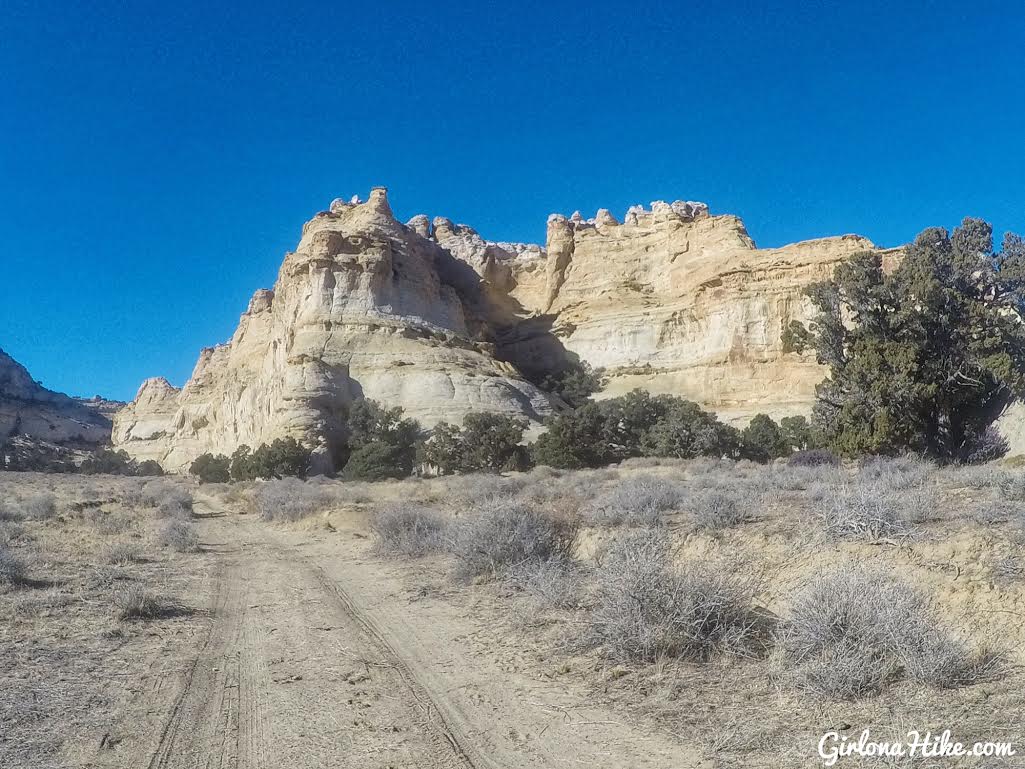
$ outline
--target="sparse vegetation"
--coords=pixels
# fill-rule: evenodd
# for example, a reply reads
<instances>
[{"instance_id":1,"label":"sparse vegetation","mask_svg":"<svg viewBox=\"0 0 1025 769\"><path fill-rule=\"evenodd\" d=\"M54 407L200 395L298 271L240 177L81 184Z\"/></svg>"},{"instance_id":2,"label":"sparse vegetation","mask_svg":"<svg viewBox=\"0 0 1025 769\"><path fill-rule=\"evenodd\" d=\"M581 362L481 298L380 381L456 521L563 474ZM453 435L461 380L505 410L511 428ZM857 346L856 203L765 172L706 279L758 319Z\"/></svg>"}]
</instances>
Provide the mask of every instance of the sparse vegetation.
<instances>
[{"instance_id":1,"label":"sparse vegetation","mask_svg":"<svg viewBox=\"0 0 1025 769\"><path fill-rule=\"evenodd\" d=\"M913 534L914 528L906 514L906 507L886 489L877 483L857 483L838 487L819 509L819 515L827 531L837 536L864 539L871 541L905 538Z\"/></svg>"},{"instance_id":2,"label":"sparse vegetation","mask_svg":"<svg viewBox=\"0 0 1025 769\"><path fill-rule=\"evenodd\" d=\"M442 548L445 523L443 517L434 509L414 503L401 503L384 508L378 512L372 523L372 529L377 538L378 547L381 552L391 555L421 556Z\"/></svg>"},{"instance_id":3,"label":"sparse vegetation","mask_svg":"<svg viewBox=\"0 0 1025 769\"><path fill-rule=\"evenodd\" d=\"M669 535L664 530L644 530L629 534L613 542L602 558L596 574L597 592L589 622L587 642L615 662L655 662L670 657L704 662L719 653L747 655L762 653L760 622L753 603L753 585L736 576L736 571L711 563L689 564L680 571L675 567Z\"/></svg>"},{"instance_id":4,"label":"sparse vegetation","mask_svg":"<svg viewBox=\"0 0 1025 769\"><path fill-rule=\"evenodd\" d=\"M448 547L457 560L456 576L463 579L493 578L513 567L536 561L545 561L569 555L575 536L575 527L571 522L559 520L525 505L499 500L486 500L483 504L452 524Z\"/></svg>"},{"instance_id":5,"label":"sparse vegetation","mask_svg":"<svg viewBox=\"0 0 1025 769\"><path fill-rule=\"evenodd\" d=\"M697 495L689 502L694 521L698 528L712 531L724 529L739 525L752 519L754 512L752 495L735 489L715 489Z\"/></svg>"},{"instance_id":6,"label":"sparse vegetation","mask_svg":"<svg viewBox=\"0 0 1025 769\"><path fill-rule=\"evenodd\" d=\"M808 587L796 597L792 610L778 632L778 652L782 661L792 668L784 675L798 687L817 695L840 699L853 699L878 692L901 677L940 688L952 688L991 679L1000 672L1000 657L985 651L974 652L942 628L929 601L920 592L882 572L850 566L817 575Z\"/></svg>"},{"instance_id":7,"label":"sparse vegetation","mask_svg":"<svg viewBox=\"0 0 1025 769\"><path fill-rule=\"evenodd\" d=\"M293 522L324 511L331 505L331 499L322 489L310 483L294 478L285 477L280 479L259 484L250 493L250 510L265 520Z\"/></svg>"},{"instance_id":8,"label":"sparse vegetation","mask_svg":"<svg viewBox=\"0 0 1025 769\"><path fill-rule=\"evenodd\" d=\"M610 526L622 525L651 527L663 524L665 513L678 509L683 498L683 493L679 484L659 478L647 476L640 476L612 486L595 497L583 511L585 520L592 524Z\"/></svg>"},{"instance_id":9,"label":"sparse vegetation","mask_svg":"<svg viewBox=\"0 0 1025 769\"><path fill-rule=\"evenodd\" d=\"M15 585L22 583L27 577L27 567L24 561L16 555L6 543L0 542L0 584Z\"/></svg>"},{"instance_id":10,"label":"sparse vegetation","mask_svg":"<svg viewBox=\"0 0 1025 769\"><path fill-rule=\"evenodd\" d=\"M115 617L120 621L153 619L159 617L166 612L163 600L156 594L137 584L131 584L115 591L112 599Z\"/></svg>"},{"instance_id":11,"label":"sparse vegetation","mask_svg":"<svg viewBox=\"0 0 1025 769\"><path fill-rule=\"evenodd\" d=\"M194 526L189 522L176 518L171 518L161 526L158 536L158 542L161 547L169 548L180 553L191 553L199 550L199 538Z\"/></svg>"}]
</instances>

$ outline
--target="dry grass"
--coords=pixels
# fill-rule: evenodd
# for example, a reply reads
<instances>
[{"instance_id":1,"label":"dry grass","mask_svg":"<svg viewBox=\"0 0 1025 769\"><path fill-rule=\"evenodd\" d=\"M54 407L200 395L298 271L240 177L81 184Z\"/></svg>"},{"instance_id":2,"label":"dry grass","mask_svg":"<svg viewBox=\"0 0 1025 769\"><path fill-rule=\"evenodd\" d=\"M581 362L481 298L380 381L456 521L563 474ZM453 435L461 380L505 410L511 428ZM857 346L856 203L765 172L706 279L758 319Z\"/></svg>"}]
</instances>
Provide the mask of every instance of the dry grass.
<instances>
[{"instance_id":1,"label":"dry grass","mask_svg":"<svg viewBox=\"0 0 1025 769\"><path fill-rule=\"evenodd\" d=\"M110 730L123 703L120 680L141 680L152 661L189 642L206 619L187 617L174 595L199 596L209 568L205 559L195 559L183 570L183 556L156 548L157 518L141 512L139 479L108 476L52 476L30 473L0 473L1 497L17 507L19 522L0 522L0 550L20 562L19 583L0 586L0 667L3 671L0 701L0 766L54 768L81 765L80 758L93 755L99 736ZM122 608L131 616L137 611L174 624L173 632L156 636L142 625L117 620ZM24 501L50 497L59 515L48 516L49 504L39 504L43 514L23 514ZM157 612L145 601L127 600L135 590L166 597Z\"/></svg>"}]
</instances>

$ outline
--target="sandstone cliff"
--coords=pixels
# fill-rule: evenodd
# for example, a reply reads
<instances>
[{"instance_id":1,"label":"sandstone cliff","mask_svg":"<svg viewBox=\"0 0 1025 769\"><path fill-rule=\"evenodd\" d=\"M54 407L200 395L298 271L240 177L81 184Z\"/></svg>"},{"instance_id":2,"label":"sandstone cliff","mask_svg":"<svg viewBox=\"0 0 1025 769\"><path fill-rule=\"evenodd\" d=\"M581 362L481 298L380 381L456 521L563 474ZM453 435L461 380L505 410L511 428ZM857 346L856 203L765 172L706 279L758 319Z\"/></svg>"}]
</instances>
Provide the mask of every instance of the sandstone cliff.
<instances>
[{"instance_id":1,"label":"sandstone cliff","mask_svg":"<svg viewBox=\"0 0 1025 769\"><path fill-rule=\"evenodd\" d=\"M15 438L29 439L54 444L85 448L105 443L110 439L111 421L103 412L112 402L99 400L83 401L47 389L33 379L24 367L0 349L0 444Z\"/></svg>"},{"instance_id":2,"label":"sandstone cliff","mask_svg":"<svg viewBox=\"0 0 1025 769\"><path fill-rule=\"evenodd\" d=\"M254 445L289 434L316 446L325 467L341 439L345 404L362 395L395 406L428 425L444 420L459 422L467 411L486 410L521 415L535 422L559 406L531 383L577 359L607 370L608 396L637 387L689 397L735 421L763 410L777 417L809 410L814 388L825 372L809 357L782 353L779 334L791 319L806 320L810 309L800 291L808 283L828 277L838 262L874 244L854 234L758 250L737 216L712 216L704 204L680 201L631 207L621 223L605 209L587 221L579 214L549 217L546 246L490 242L467 226L420 215L403 225L393 217L384 190L376 187L368 201L336 202L305 225L297 250L286 256L273 291L257 291L229 343L203 351L189 382L180 391L161 379L145 381L135 400L115 417L114 442L138 459L154 459L177 471L205 451L229 453L241 443Z\"/></svg>"},{"instance_id":3,"label":"sandstone cliff","mask_svg":"<svg viewBox=\"0 0 1025 769\"><path fill-rule=\"evenodd\" d=\"M179 391L160 378L143 383L137 398L115 417L114 443L139 459L155 459L171 470L181 470L203 451L230 453L240 444L255 446L281 436L293 436L314 445L324 466L330 465L342 436L345 405L362 396L402 408L425 424L460 419L467 411L484 410L522 415L537 421L552 410L548 397L522 377L512 364L497 359L490 341L489 316L500 314L473 267L393 217L384 190L376 187L367 202L336 202L305 225L297 250L286 256L273 290L256 292L229 343L203 351L188 383Z\"/></svg>"}]
</instances>

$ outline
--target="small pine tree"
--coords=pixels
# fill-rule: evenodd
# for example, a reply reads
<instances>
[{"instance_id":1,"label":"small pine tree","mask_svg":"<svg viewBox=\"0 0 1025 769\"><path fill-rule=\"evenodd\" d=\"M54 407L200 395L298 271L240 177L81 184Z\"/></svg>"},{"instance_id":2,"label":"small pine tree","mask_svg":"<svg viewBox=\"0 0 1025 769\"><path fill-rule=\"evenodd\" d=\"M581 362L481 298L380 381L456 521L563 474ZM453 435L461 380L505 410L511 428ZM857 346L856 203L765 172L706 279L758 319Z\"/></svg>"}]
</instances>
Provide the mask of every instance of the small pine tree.
<instances>
[{"instance_id":1,"label":"small pine tree","mask_svg":"<svg viewBox=\"0 0 1025 769\"><path fill-rule=\"evenodd\" d=\"M222 454L214 455L210 453L204 453L195 459L189 469L190 474L198 477L201 483L224 483L230 480L230 459Z\"/></svg>"},{"instance_id":2,"label":"small pine tree","mask_svg":"<svg viewBox=\"0 0 1025 769\"><path fill-rule=\"evenodd\" d=\"M744 429L741 434L741 455L750 460L764 463L780 457L786 456L791 452L791 448L784 434L776 423L767 414L757 414Z\"/></svg>"}]
</instances>

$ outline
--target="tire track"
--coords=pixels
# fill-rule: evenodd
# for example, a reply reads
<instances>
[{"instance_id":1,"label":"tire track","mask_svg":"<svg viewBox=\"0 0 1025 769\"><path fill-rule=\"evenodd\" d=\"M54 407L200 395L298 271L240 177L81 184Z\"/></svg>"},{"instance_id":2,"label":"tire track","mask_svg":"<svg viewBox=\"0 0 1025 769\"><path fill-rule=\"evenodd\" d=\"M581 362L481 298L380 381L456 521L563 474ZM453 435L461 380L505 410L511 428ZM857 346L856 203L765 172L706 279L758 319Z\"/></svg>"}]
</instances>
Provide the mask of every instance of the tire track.
<instances>
[{"instance_id":1,"label":"tire track","mask_svg":"<svg viewBox=\"0 0 1025 769\"><path fill-rule=\"evenodd\" d=\"M370 617L360 610L343 588L331 579L320 566L311 563L309 567L323 589L335 599L337 605L350 621L359 627L370 641L387 665L396 671L410 697L415 701L417 710L420 714L423 728L441 737L460 765L469 769L490 769L491 764L482 758L471 758L466 747L468 741L458 735L446 719L442 709L416 677L412 669L402 658Z\"/></svg>"}]
</instances>

